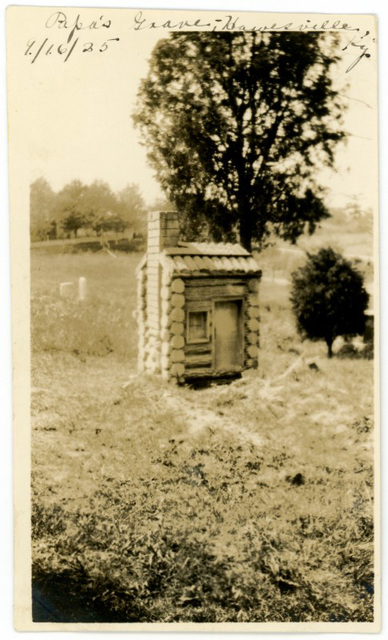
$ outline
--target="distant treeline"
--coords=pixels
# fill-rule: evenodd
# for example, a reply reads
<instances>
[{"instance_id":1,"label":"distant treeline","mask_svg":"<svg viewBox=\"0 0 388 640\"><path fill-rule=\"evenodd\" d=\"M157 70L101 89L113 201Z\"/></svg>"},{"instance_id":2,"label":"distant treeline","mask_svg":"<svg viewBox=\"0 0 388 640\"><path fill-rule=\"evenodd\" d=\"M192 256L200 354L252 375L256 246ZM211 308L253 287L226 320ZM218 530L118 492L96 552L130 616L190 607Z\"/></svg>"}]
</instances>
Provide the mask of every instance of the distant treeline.
<instances>
[{"instance_id":1,"label":"distant treeline","mask_svg":"<svg viewBox=\"0 0 388 640\"><path fill-rule=\"evenodd\" d=\"M113 192L107 183L97 180L88 186L79 180L74 180L65 185L60 191L55 192L45 178L40 177L30 185L30 224L31 240L34 242L47 240L66 239L89 236L115 238L121 235L136 239L146 235L147 208L137 184L129 184L119 192ZM331 209L332 221L349 228L350 222L354 231L371 233L373 224L373 215L370 208L365 209L360 206L357 196L353 196L346 207ZM156 200L151 208L162 210L171 208L171 204L166 200Z\"/></svg>"},{"instance_id":2,"label":"distant treeline","mask_svg":"<svg viewBox=\"0 0 388 640\"><path fill-rule=\"evenodd\" d=\"M100 236L122 234L129 234L136 237L144 234L146 226L146 206L138 186L134 184L130 184L117 193L112 192L108 184L102 181L95 181L89 185L84 184L78 180L74 180L67 184L58 192L54 192L46 179L40 177L30 185L30 229L32 241L52 240L62 238L76 238L80 236ZM164 203L157 202L156 206L163 207Z\"/></svg>"}]
</instances>

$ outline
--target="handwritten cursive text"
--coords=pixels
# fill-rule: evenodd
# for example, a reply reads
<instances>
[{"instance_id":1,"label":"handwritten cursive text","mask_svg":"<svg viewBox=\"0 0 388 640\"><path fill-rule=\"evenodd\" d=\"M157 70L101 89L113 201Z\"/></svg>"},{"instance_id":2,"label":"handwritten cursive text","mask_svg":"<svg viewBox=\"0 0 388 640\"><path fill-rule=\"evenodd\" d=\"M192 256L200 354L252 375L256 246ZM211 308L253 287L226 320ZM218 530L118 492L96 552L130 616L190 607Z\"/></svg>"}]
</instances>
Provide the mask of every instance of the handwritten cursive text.
<instances>
[{"instance_id":1,"label":"handwritten cursive text","mask_svg":"<svg viewBox=\"0 0 388 640\"><path fill-rule=\"evenodd\" d=\"M45 24L47 29L55 28L69 30L67 39L67 43L70 43L75 33L78 31L87 29L92 30L96 30L104 28L109 29L111 25L111 20L104 18L103 14L98 19L84 24L81 20L80 14L77 15L76 19L72 21L68 20L67 15L61 11L57 11L50 15Z\"/></svg>"}]
</instances>

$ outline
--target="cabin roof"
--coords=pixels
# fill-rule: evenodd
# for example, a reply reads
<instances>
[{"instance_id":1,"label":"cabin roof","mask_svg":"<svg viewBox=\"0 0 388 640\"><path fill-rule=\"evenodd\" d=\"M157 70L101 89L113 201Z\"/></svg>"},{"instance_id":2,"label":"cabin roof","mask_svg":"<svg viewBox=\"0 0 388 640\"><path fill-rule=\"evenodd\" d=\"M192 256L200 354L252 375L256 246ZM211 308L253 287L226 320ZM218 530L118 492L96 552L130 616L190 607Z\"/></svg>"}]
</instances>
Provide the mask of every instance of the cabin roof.
<instances>
[{"instance_id":1,"label":"cabin roof","mask_svg":"<svg viewBox=\"0 0 388 640\"><path fill-rule=\"evenodd\" d=\"M164 248L164 252L169 255L177 255L222 256L228 257L237 256L249 257L252 255L239 244L227 243L187 242L179 241L177 246Z\"/></svg>"},{"instance_id":2,"label":"cabin roof","mask_svg":"<svg viewBox=\"0 0 388 640\"><path fill-rule=\"evenodd\" d=\"M198 273L209 273L218 274L231 273L248 274L252 275L261 273L255 260L250 256L245 257L239 256L228 257L224 256L188 255L169 255L165 254L160 256L161 265L169 270L184 275L192 275Z\"/></svg>"},{"instance_id":3,"label":"cabin roof","mask_svg":"<svg viewBox=\"0 0 388 640\"><path fill-rule=\"evenodd\" d=\"M228 274L237 274L256 275L260 274L260 270L252 255L238 244L224 243L185 243L181 242L177 247L165 248L160 255L160 261L163 267L170 271L183 275Z\"/></svg>"},{"instance_id":4,"label":"cabin roof","mask_svg":"<svg viewBox=\"0 0 388 640\"><path fill-rule=\"evenodd\" d=\"M253 256L239 244L221 243L179 242L177 246L164 248L159 255L159 261L163 268L172 273L183 275L204 275L208 274L217 275L233 274L256 275L262 274ZM147 254L145 254L137 268L137 272L146 267L147 261Z\"/></svg>"}]
</instances>

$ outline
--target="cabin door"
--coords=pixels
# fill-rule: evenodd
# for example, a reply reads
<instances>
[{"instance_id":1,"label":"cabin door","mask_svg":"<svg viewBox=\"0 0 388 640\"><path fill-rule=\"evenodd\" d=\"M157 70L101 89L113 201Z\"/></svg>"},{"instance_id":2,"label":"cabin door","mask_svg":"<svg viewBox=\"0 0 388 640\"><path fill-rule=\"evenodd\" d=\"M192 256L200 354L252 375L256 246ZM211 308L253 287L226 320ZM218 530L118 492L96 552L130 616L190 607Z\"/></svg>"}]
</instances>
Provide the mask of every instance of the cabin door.
<instances>
[{"instance_id":1,"label":"cabin door","mask_svg":"<svg viewBox=\"0 0 388 640\"><path fill-rule=\"evenodd\" d=\"M214 318L214 368L216 372L231 372L241 369L243 362L243 338L242 315L242 300L215 301Z\"/></svg>"}]
</instances>

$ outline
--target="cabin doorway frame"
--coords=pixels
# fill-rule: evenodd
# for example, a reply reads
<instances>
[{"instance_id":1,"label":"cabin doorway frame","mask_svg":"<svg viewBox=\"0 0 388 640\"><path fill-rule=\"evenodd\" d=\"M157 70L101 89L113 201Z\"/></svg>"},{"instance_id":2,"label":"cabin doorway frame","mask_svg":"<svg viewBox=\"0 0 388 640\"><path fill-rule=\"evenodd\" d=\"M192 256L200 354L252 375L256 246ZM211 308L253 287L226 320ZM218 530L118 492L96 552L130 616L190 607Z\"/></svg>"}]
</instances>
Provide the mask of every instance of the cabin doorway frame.
<instances>
[{"instance_id":1,"label":"cabin doorway frame","mask_svg":"<svg viewBox=\"0 0 388 640\"><path fill-rule=\"evenodd\" d=\"M212 368L214 373L236 373L242 371L244 367L244 342L245 338L244 333L244 316L245 310L244 306L245 301L243 297L239 296L224 296L213 299L212 312L212 358L213 364ZM217 364L216 360L217 354L217 319L216 310L217 304L227 303L229 302L235 302L238 306L238 329L239 343L238 364L230 364L222 368L217 368Z\"/></svg>"}]
</instances>

